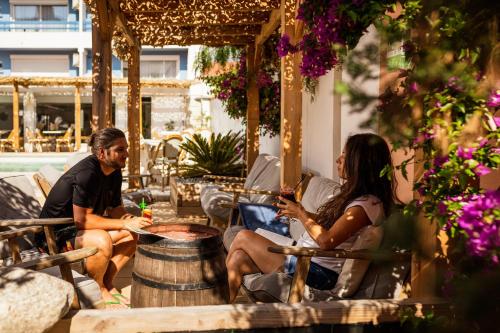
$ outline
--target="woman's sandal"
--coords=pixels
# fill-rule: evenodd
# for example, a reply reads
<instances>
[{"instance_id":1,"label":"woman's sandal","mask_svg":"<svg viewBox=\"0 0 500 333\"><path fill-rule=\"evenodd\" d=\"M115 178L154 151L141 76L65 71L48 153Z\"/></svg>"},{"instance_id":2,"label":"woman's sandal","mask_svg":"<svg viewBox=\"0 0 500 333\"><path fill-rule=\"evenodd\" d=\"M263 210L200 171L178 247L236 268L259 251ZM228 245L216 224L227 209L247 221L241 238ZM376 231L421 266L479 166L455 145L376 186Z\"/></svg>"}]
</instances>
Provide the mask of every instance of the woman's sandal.
<instances>
[{"instance_id":1,"label":"woman's sandal","mask_svg":"<svg viewBox=\"0 0 500 333\"><path fill-rule=\"evenodd\" d=\"M128 301L127 297L120 293L112 293L114 294L110 294L117 300L118 303L126 306L130 308L131 306L130 304L124 303L123 304L122 300L126 300Z\"/></svg>"}]
</instances>

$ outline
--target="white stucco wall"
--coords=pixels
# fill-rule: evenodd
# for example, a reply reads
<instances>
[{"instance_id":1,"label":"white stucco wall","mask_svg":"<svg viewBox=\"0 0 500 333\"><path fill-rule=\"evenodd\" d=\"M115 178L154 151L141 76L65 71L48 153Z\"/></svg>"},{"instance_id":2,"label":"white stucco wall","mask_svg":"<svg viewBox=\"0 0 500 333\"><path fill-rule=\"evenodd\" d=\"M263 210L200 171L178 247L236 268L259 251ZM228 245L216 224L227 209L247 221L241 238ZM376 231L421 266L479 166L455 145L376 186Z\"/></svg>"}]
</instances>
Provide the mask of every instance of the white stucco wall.
<instances>
[{"instance_id":1,"label":"white stucco wall","mask_svg":"<svg viewBox=\"0 0 500 333\"><path fill-rule=\"evenodd\" d=\"M302 112L303 137L302 146L302 163L303 170L307 170L319 175L337 180L336 160L349 135L371 131L375 132L375 129L369 130L360 126L368 117L371 110L371 106L361 113L353 113L350 105L346 102L346 98L334 95L334 78L348 82L353 81L343 68L329 73L320 78L315 97L313 102L307 93L303 93ZM364 82L359 86L368 93L377 95L379 90L379 79ZM369 31L360 41L358 48L372 42L379 43L374 27L370 27ZM379 62L374 62L373 67L374 72L379 70ZM336 106L338 102L342 103Z\"/></svg>"},{"instance_id":2,"label":"white stucco wall","mask_svg":"<svg viewBox=\"0 0 500 333\"><path fill-rule=\"evenodd\" d=\"M333 144L334 133L333 129L334 123L334 96L333 92L334 84L334 74L331 72L320 78L316 93L313 101L308 93L303 93L302 106L302 124L303 128L302 155L303 170L307 170L324 177L333 178L333 170L332 166L333 156Z\"/></svg>"},{"instance_id":3,"label":"white stucco wall","mask_svg":"<svg viewBox=\"0 0 500 333\"><path fill-rule=\"evenodd\" d=\"M243 134L245 129L240 119L231 119L224 110L221 101L217 99L213 99L211 102L210 117L211 128L214 133L225 133L231 130L234 132L242 131Z\"/></svg>"}]
</instances>

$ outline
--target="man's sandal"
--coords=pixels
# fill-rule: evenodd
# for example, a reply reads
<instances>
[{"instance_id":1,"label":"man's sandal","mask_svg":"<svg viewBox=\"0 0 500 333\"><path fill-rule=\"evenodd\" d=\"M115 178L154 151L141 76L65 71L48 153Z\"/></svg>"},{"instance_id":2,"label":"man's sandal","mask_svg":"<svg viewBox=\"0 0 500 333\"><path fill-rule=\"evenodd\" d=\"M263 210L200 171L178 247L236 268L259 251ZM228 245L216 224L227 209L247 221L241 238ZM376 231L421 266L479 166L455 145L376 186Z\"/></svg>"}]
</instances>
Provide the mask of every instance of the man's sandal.
<instances>
[{"instance_id":1,"label":"man's sandal","mask_svg":"<svg viewBox=\"0 0 500 333\"><path fill-rule=\"evenodd\" d=\"M122 294L120 293L112 293L114 294L110 294L117 300L118 303L126 306L130 308L131 305L126 303L121 302L129 299Z\"/></svg>"}]
</instances>

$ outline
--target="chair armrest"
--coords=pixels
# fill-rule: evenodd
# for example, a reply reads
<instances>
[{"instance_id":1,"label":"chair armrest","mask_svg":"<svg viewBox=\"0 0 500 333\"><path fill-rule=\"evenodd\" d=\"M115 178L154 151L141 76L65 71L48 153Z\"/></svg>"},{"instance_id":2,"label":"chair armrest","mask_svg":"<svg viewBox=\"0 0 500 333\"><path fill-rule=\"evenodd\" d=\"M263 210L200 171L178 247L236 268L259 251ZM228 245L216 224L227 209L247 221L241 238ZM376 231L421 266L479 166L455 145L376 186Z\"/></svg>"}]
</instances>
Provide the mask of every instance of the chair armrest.
<instances>
[{"instance_id":1,"label":"chair armrest","mask_svg":"<svg viewBox=\"0 0 500 333\"><path fill-rule=\"evenodd\" d=\"M246 178L242 177L223 176L209 175L203 175L202 178L207 180L212 179L215 181L219 181L236 182L241 182L241 183L245 182Z\"/></svg>"},{"instance_id":2,"label":"chair armrest","mask_svg":"<svg viewBox=\"0 0 500 333\"><path fill-rule=\"evenodd\" d=\"M270 191L264 190L257 190L247 189L237 188L225 187L221 189L221 191L226 192L232 193L249 194L256 194L274 196L278 196L279 192Z\"/></svg>"},{"instance_id":3,"label":"chair armrest","mask_svg":"<svg viewBox=\"0 0 500 333\"><path fill-rule=\"evenodd\" d=\"M32 233L38 233L42 231L44 227L40 226L31 226L33 227L28 227L10 231L0 232L0 241L3 240L13 239L14 238L24 236L25 234Z\"/></svg>"},{"instance_id":4,"label":"chair armrest","mask_svg":"<svg viewBox=\"0 0 500 333\"><path fill-rule=\"evenodd\" d=\"M84 248L80 249L59 254L52 255L48 257L36 259L24 262L14 265L15 267L19 267L27 269L39 270L55 266L72 263L83 259L93 255L97 252L97 248L91 247L93 248Z\"/></svg>"},{"instance_id":5,"label":"chair armrest","mask_svg":"<svg viewBox=\"0 0 500 333\"><path fill-rule=\"evenodd\" d=\"M223 208L234 209L235 209L239 206L236 204L236 205L231 203L219 203L219 206Z\"/></svg>"},{"instance_id":6,"label":"chair armrest","mask_svg":"<svg viewBox=\"0 0 500 333\"><path fill-rule=\"evenodd\" d=\"M49 226L74 223L73 218L39 218L35 219L14 219L0 220L0 227L17 226Z\"/></svg>"},{"instance_id":7,"label":"chair armrest","mask_svg":"<svg viewBox=\"0 0 500 333\"><path fill-rule=\"evenodd\" d=\"M130 174L126 175L123 175L122 177L123 179L132 178L137 178L148 177L152 177L152 175L150 174Z\"/></svg>"},{"instance_id":8,"label":"chair armrest","mask_svg":"<svg viewBox=\"0 0 500 333\"><path fill-rule=\"evenodd\" d=\"M334 249L335 250L322 250L315 248L309 248L289 246L272 246L268 248L268 252L277 253L288 255L293 255L301 257L310 257L314 256L321 257L331 257L336 258L357 259L383 261L406 261L411 259L411 252L393 251L381 251L359 250L354 250L354 251Z\"/></svg>"}]
</instances>

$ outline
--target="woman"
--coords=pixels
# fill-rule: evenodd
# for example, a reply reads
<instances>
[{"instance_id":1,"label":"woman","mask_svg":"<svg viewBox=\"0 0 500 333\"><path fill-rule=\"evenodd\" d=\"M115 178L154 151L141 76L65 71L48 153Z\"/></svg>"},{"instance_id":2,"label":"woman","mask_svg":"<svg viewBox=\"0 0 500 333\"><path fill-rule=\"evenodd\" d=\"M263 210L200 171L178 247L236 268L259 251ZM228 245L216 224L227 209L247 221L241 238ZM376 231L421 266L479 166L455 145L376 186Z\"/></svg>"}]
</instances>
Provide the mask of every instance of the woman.
<instances>
[{"instance_id":1,"label":"woman","mask_svg":"<svg viewBox=\"0 0 500 333\"><path fill-rule=\"evenodd\" d=\"M354 241L364 227L380 224L389 213L395 201L394 189L396 185L386 177L380 177L381 170L388 165L392 166L390 151L386 142L379 136L372 134L359 134L349 137L342 153L336 161L338 173L344 182L338 193L318 210L318 214L306 212L300 203L294 203L279 196L282 204L277 204L281 215L298 219L306 230L297 242L296 246L318 248L325 250L337 248L350 249ZM237 294L244 275L258 272L269 273L280 270L293 276L297 259L293 256L288 256L268 252L267 248L276 244L250 230L243 230L237 234L231 246L226 260L230 293L230 301L233 302ZM317 289L330 289L334 287L345 259L313 257L306 284Z\"/></svg>"}]
</instances>

